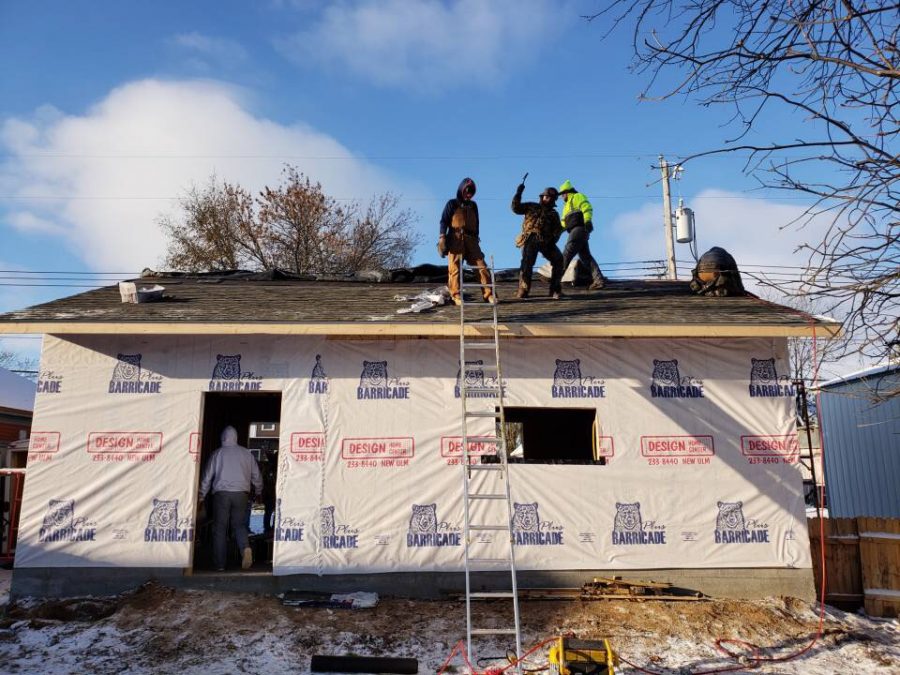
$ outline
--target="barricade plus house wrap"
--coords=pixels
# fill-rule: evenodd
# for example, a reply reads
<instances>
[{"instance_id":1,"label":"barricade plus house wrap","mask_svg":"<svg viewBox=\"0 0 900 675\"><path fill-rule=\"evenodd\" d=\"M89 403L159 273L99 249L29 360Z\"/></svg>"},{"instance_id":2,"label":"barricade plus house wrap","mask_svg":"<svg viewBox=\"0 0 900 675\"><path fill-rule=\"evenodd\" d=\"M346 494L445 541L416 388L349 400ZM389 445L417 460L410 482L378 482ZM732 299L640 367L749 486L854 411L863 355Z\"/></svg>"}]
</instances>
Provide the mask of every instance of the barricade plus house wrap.
<instances>
[{"instance_id":1,"label":"barricade plus house wrap","mask_svg":"<svg viewBox=\"0 0 900 675\"><path fill-rule=\"evenodd\" d=\"M268 455L271 478L271 569L275 577L302 574L324 575L459 572L463 565L458 308L442 307L420 314L397 314L397 295L420 291L414 284L312 281L253 275L149 278L167 288L162 302L123 305L116 288L105 288L0 316L0 331L46 333L40 371L54 381L39 383L14 578L20 593L45 589L59 568L107 568L108 577L179 575L203 564L196 488L201 467L226 423L237 426L245 444L259 424L278 424ZM811 588L810 559L786 338L799 335L827 338L837 326L755 298L693 297L683 282L616 282L600 293L574 290L560 303L542 299L504 303L499 307L514 513L513 533L519 570L542 572L625 570L683 571L754 570L761 593ZM469 439L482 462L491 462L496 447ZM468 433L496 436L493 419ZM475 368L470 376L487 381L497 374ZM512 285L499 284L500 299L512 297Z\"/></svg>"}]
</instances>

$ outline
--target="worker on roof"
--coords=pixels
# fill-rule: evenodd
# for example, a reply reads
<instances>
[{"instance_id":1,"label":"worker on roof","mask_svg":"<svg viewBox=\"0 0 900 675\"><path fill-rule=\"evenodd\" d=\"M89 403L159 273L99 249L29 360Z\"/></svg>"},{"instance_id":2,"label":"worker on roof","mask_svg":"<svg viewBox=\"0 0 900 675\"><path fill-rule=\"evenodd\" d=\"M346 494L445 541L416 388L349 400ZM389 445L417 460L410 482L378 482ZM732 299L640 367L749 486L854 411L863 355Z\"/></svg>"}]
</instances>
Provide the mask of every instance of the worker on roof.
<instances>
[{"instance_id":1,"label":"worker on roof","mask_svg":"<svg viewBox=\"0 0 900 675\"><path fill-rule=\"evenodd\" d=\"M520 299L527 298L530 292L533 268L539 252L551 263L550 296L554 299L561 298L561 280L563 272L563 257L556 244L563 231L556 208L557 190L550 186L539 195L539 202L521 202L525 186L522 182L517 188L511 206L512 212L523 216L522 231L516 240L516 245L522 249L518 291L516 297Z\"/></svg>"},{"instance_id":2,"label":"worker on roof","mask_svg":"<svg viewBox=\"0 0 900 675\"><path fill-rule=\"evenodd\" d=\"M248 449L238 444L238 435L234 426L226 426L221 435L221 446L212 455L206 465L200 485L200 502L211 490L213 497L213 563L217 571L225 571L227 549L226 544L229 521L242 556L242 569L249 569L253 563L253 557L248 538L248 503L251 487L258 496L263 492L261 474L256 460Z\"/></svg>"},{"instance_id":3,"label":"worker on roof","mask_svg":"<svg viewBox=\"0 0 900 675\"><path fill-rule=\"evenodd\" d=\"M606 280L590 251L588 241L593 228L592 218L593 212L592 206L586 196L575 189L570 180L566 180L559 188L559 193L564 201L562 220L562 225L568 233L568 238L563 251L563 274L567 270L573 259L578 256L582 264L590 270L592 282L589 288L595 290L602 289L605 285Z\"/></svg>"},{"instance_id":4,"label":"worker on roof","mask_svg":"<svg viewBox=\"0 0 900 675\"><path fill-rule=\"evenodd\" d=\"M465 177L458 187L456 198L448 200L444 208L440 221L440 234L437 247L440 257L448 257L448 285L452 300L457 305L461 305L460 288L461 265L464 258L467 264L476 266L478 270L484 301L493 304L497 302L492 292L490 275L479 244L480 238L478 207L473 199L477 187L471 178Z\"/></svg>"}]
</instances>

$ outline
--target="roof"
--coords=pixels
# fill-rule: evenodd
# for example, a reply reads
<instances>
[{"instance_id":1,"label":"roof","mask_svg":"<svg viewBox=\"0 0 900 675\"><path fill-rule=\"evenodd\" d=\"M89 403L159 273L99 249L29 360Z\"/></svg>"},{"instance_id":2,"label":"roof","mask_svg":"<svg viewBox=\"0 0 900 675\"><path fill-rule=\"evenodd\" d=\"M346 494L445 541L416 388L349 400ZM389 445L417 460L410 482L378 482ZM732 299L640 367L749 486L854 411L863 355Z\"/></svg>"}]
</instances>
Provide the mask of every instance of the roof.
<instances>
[{"instance_id":1,"label":"roof","mask_svg":"<svg viewBox=\"0 0 900 675\"><path fill-rule=\"evenodd\" d=\"M451 304L420 313L397 314L397 310L411 305L395 296L409 296L441 284L431 283L314 280L268 275L144 276L140 283L165 285L165 301L140 304L122 304L117 286L106 287L0 315L0 333L100 334L121 333L164 334L305 334L357 336L456 336L459 331L459 310ZM547 284L536 279L529 300L513 300L517 286L512 282L497 282L498 312L502 334L525 337L642 336L646 337L723 336L735 337L756 336L830 336L838 332L840 325L748 295L744 297L706 297L694 295L683 281L612 280L604 290L564 289L564 298L555 302L547 297ZM466 303L468 317L490 320L490 305Z\"/></svg>"},{"instance_id":2,"label":"roof","mask_svg":"<svg viewBox=\"0 0 900 675\"><path fill-rule=\"evenodd\" d=\"M900 373L900 364L887 364L885 365L871 367L831 379L819 385L819 389L824 389L831 388L861 380L878 376L890 374L894 372Z\"/></svg>"},{"instance_id":3,"label":"roof","mask_svg":"<svg viewBox=\"0 0 900 675\"><path fill-rule=\"evenodd\" d=\"M33 382L4 368L0 367L0 408L29 412L33 411L36 386Z\"/></svg>"}]
</instances>

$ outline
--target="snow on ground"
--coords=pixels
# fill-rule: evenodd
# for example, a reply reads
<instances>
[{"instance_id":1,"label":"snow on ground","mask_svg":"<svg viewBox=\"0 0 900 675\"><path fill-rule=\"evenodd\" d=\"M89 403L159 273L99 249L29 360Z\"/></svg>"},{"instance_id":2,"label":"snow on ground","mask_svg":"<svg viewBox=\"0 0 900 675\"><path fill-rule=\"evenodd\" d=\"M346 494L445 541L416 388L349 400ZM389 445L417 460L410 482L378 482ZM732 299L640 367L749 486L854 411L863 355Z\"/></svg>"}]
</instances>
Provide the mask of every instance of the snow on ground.
<instances>
[{"instance_id":1,"label":"snow on ground","mask_svg":"<svg viewBox=\"0 0 900 675\"><path fill-rule=\"evenodd\" d=\"M283 607L275 597L195 591L179 591L152 584L120 597L20 603L9 607L0 622L0 669L5 673L65 674L90 673L213 675L231 673L308 674L311 654L397 656L418 658L420 674L435 674L464 632L464 605L457 601L415 601L385 598L372 610L344 610ZM617 651L634 664L668 675L737 666L737 672L834 675L850 672L884 674L900 672L900 621L876 620L828 608L822 638L796 660L766 664L758 668L743 666L715 650L716 637L737 638L760 646L764 656L786 656L808 645L816 633L819 618L811 605L794 599L781 598L755 602L726 600L673 602L616 600L599 602L522 601L522 618L526 646L558 634L572 632L583 638L608 637ZM505 643L482 644L482 655L499 657L481 665L504 665ZM531 669L546 663L546 646L528 663ZM476 611L487 617L503 606L481 603ZM0 603L5 599L8 575L0 576ZM462 660L455 658L450 673L464 673ZM623 664L620 673L639 672Z\"/></svg>"}]
</instances>

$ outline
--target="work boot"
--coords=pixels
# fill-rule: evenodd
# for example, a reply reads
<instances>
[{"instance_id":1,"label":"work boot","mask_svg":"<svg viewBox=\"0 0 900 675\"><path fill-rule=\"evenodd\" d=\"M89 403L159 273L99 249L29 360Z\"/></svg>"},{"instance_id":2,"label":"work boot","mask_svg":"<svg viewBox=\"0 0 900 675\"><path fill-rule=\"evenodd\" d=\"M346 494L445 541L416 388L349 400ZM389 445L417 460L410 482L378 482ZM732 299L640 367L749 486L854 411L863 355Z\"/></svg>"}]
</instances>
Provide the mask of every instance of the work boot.
<instances>
[{"instance_id":1,"label":"work boot","mask_svg":"<svg viewBox=\"0 0 900 675\"><path fill-rule=\"evenodd\" d=\"M462 301L460 296L458 295L454 295L453 297L452 295L452 300L455 305L460 306L462 305Z\"/></svg>"},{"instance_id":2,"label":"work boot","mask_svg":"<svg viewBox=\"0 0 900 675\"><path fill-rule=\"evenodd\" d=\"M497 304L497 300L495 296L492 294L485 297L484 300L486 303L494 305Z\"/></svg>"},{"instance_id":3,"label":"work boot","mask_svg":"<svg viewBox=\"0 0 900 675\"><path fill-rule=\"evenodd\" d=\"M252 548L249 546L243 549L242 562L242 569L246 570L252 567L253 563L253 557Z\"/></svg>"},{"instance_id":4,"label":"work boot","mask_svg":"<svg viewBox=\"0 0 900 675\"><path fill-rule=\"evenodd\" d=\"M555 291L550 294L550 298L553 300L560 300L562 296L561 292L557 291Z\"/></svg>"},{"instance_id":5,"label":"work boot","mask_svg":"<svg viewBox=\"0 0 900 675\"><path fill-rule=\"evenodd\" d=\"M589 290L599 290L604 289L606 285L606 281L603 277L592 282L589 287Z\"/></svg>"},{"instance_id":6,"label":"work boot","mask_svg":"<svg viewBox=\"0 0 900 675\"><path fill-rule=\"evenodd\" d=\"M520 287L517 292L515 297L518 299L524 299L528 298L529 292L528 290Z\"/></svg>"}]
</instances>

